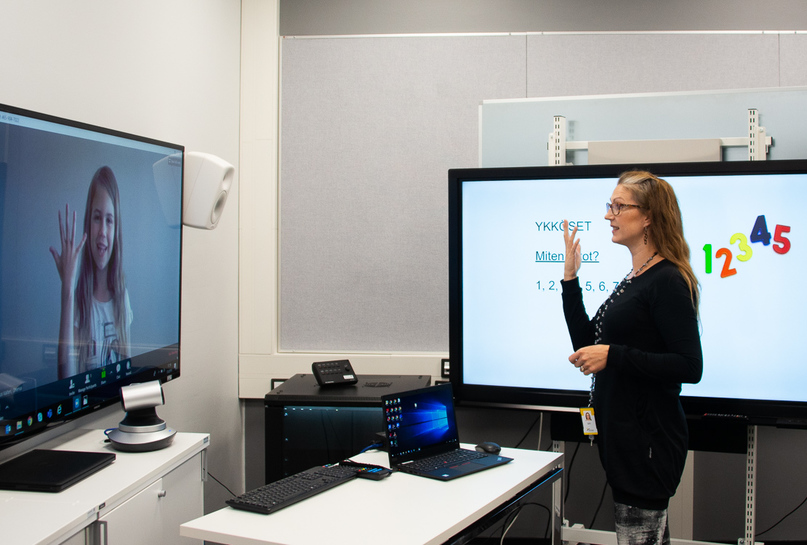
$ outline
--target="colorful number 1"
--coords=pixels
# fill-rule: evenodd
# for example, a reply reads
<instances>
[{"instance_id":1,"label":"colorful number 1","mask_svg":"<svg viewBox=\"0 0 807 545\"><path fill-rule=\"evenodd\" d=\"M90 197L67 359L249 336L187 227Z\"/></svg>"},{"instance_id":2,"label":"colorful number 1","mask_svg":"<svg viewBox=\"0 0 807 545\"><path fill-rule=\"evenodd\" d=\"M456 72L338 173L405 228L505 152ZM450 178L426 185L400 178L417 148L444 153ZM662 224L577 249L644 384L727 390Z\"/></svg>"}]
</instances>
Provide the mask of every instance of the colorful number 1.
<instances>
[{"instance_id":1,"label":"colorful number 1","mask_svg":"<svg viewBox=\"0 0 807 545\"><path fill-rule=\"evenodd\" d=\"M712 244L704 244L703 248L705 255L705 274L711 274L712 270L712 254L711 256Z\"/></svg>"}]
</instances>

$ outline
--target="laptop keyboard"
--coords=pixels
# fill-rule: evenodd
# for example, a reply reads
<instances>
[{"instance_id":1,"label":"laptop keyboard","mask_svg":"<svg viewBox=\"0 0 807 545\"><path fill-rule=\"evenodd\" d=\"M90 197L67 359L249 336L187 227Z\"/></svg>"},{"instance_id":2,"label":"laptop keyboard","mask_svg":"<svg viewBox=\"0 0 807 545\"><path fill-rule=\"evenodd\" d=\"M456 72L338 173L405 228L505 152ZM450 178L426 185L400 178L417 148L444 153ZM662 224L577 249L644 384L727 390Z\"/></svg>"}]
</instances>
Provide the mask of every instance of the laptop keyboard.
<instances>
[{"instance_id":1,"label":"laptop keyboard","mask_svg":"<svg viewBox=\"0 0 807 545\"><path fill-rule=\"evenodd\" d=\"M459 449L446 453L432 456L401 465L398 468L404 471L411 470L415 470L423 472L431 471L439 468L452 467L462 463L483 458L488 456L488 454L465 449Z\"/></svg>"},{"instance_id":2,"label":"laptop keyboard","mask_svg":"<svg viewBox=\"0 0 807 545\"><path fill-rule=\"evenodd\" d=\"M245 493L235 498L225 502L233 508L265 514L269 514L353 479L357 476L357 471L353 467L331 466L315 467L268 484Z\"/></svg>"}]
</instances>

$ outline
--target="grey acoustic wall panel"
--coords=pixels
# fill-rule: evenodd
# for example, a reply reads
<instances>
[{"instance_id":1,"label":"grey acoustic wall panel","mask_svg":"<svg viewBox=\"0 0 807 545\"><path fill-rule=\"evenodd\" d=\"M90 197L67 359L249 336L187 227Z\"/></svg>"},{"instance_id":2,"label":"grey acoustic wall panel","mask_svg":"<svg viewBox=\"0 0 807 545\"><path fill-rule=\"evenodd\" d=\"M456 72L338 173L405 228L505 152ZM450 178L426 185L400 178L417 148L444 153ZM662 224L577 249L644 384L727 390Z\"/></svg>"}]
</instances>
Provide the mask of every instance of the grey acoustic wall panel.
<instances>
[{"instance_id":1,"label":"grey acoustic wall panel","mask_svg":"<svg viewBox=\"0 0 807 545\"><path fill-rule=\"evenodd\" d=\"M447 169L478 165L478 109L482 99L526 96L525 36L286 38L282 43L280 210L280 349L285 350L440 352L448 351L447 248Z\"/></svg>"},{"instance_id":2,"label":"grey acoustic wall panel","mask_svg":"<svg viewBox=\"0 0 807 545\"><path fill-rule=\"evenodd\" d=\"M559 34L529 35L528 40L528 97L569 96L633 93L695 91L773 87L779 86L779 35L756 33L740 34L640 33L604 34Z\"/></svg>"}]
</instances>

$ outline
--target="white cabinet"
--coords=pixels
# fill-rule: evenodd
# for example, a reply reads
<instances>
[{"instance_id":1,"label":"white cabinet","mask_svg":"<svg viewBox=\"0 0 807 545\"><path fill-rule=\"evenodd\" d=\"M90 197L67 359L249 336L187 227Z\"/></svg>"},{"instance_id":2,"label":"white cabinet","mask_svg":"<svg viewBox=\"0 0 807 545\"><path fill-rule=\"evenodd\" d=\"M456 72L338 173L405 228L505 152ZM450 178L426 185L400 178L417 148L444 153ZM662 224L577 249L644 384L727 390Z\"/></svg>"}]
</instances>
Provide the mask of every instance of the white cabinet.
<instances>
[{"instance_id":1,"label":"white cabinet","mask_svg":"<svg viewBox=\"0 0 807 545\"><path fill-rule=\"evenodd\" d=\"M41 545L120 545L201 544L201 540L193 540L179 536L180 524L204 515L203 494L206 477L206 450L209 444L209 434L178 432L171 446L157 451L137 453L116 452L116 461L109 466L58 494L6 491L0 491L0 522L2 543ZM101 429L83 432L73 439L48 447L62 450L101 451L111 450Z\"/></svg>"},{"instance_id":2,"label":"white cabinet","mask_svg":"<svg viewBox=\"0 0 807 545\"><path fill-rule=\"evenodd\" d=\"M180 525L203 514L203 481L202 452L194 457L133 496L117 507L106 513L102 512L93 529L96 535L93 540L102 545L141 545L145 543L152 545L165 545L200 544L199 540L180 537L179 532Z\"/></svg>"},{"instance_id":3,"label":"white cabinet","mask_svg":"<svg viewBox=\"0 0 807 545\"><path fill-rule=\"evenodd\" d=\"M64 541L61 545L86 545L88 541L87 542L88 537L87 530L83 530L78 533Z\"/></svg>"}]
</instances>

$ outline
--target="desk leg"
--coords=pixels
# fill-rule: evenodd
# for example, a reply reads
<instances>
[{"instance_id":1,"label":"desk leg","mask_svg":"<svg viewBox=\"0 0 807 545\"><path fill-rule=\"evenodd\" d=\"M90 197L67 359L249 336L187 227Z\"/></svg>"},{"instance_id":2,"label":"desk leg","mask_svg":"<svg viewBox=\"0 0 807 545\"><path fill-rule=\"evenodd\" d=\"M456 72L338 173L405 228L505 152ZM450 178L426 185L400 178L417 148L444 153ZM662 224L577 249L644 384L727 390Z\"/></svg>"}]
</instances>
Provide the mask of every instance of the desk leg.
<instances>
[{"instance_id":1,"label":"desk leg","mask_svg":"<svg viewBox=\"0 0 807 545\"><path fill-rule=\"evenodd\" d=\"M553 495L552 508L552 534L551 541L552 545L561 545L561 537L563 518L564 515L563 510L563 475L561 472L561 477L552 484L553 488L552 495Z\"/></svg>"},{"instance_id":2,"label":"desk leg","mask_svg":"<svg viewBox=\"0 0 807 545\"><path fill-rule=\"evenodd\" d=\"M565 456L561 458L560 470L562 470L558 479L554 481L552 492L552 509L551 520L552 526L551 545L562 545L562 529L564 518L564 499L563 495L564 477L563 471L565 468ZM555 441L553 447L553 452L564 452L564 446L561 442Z\"/></svg>"}]
</instances>

